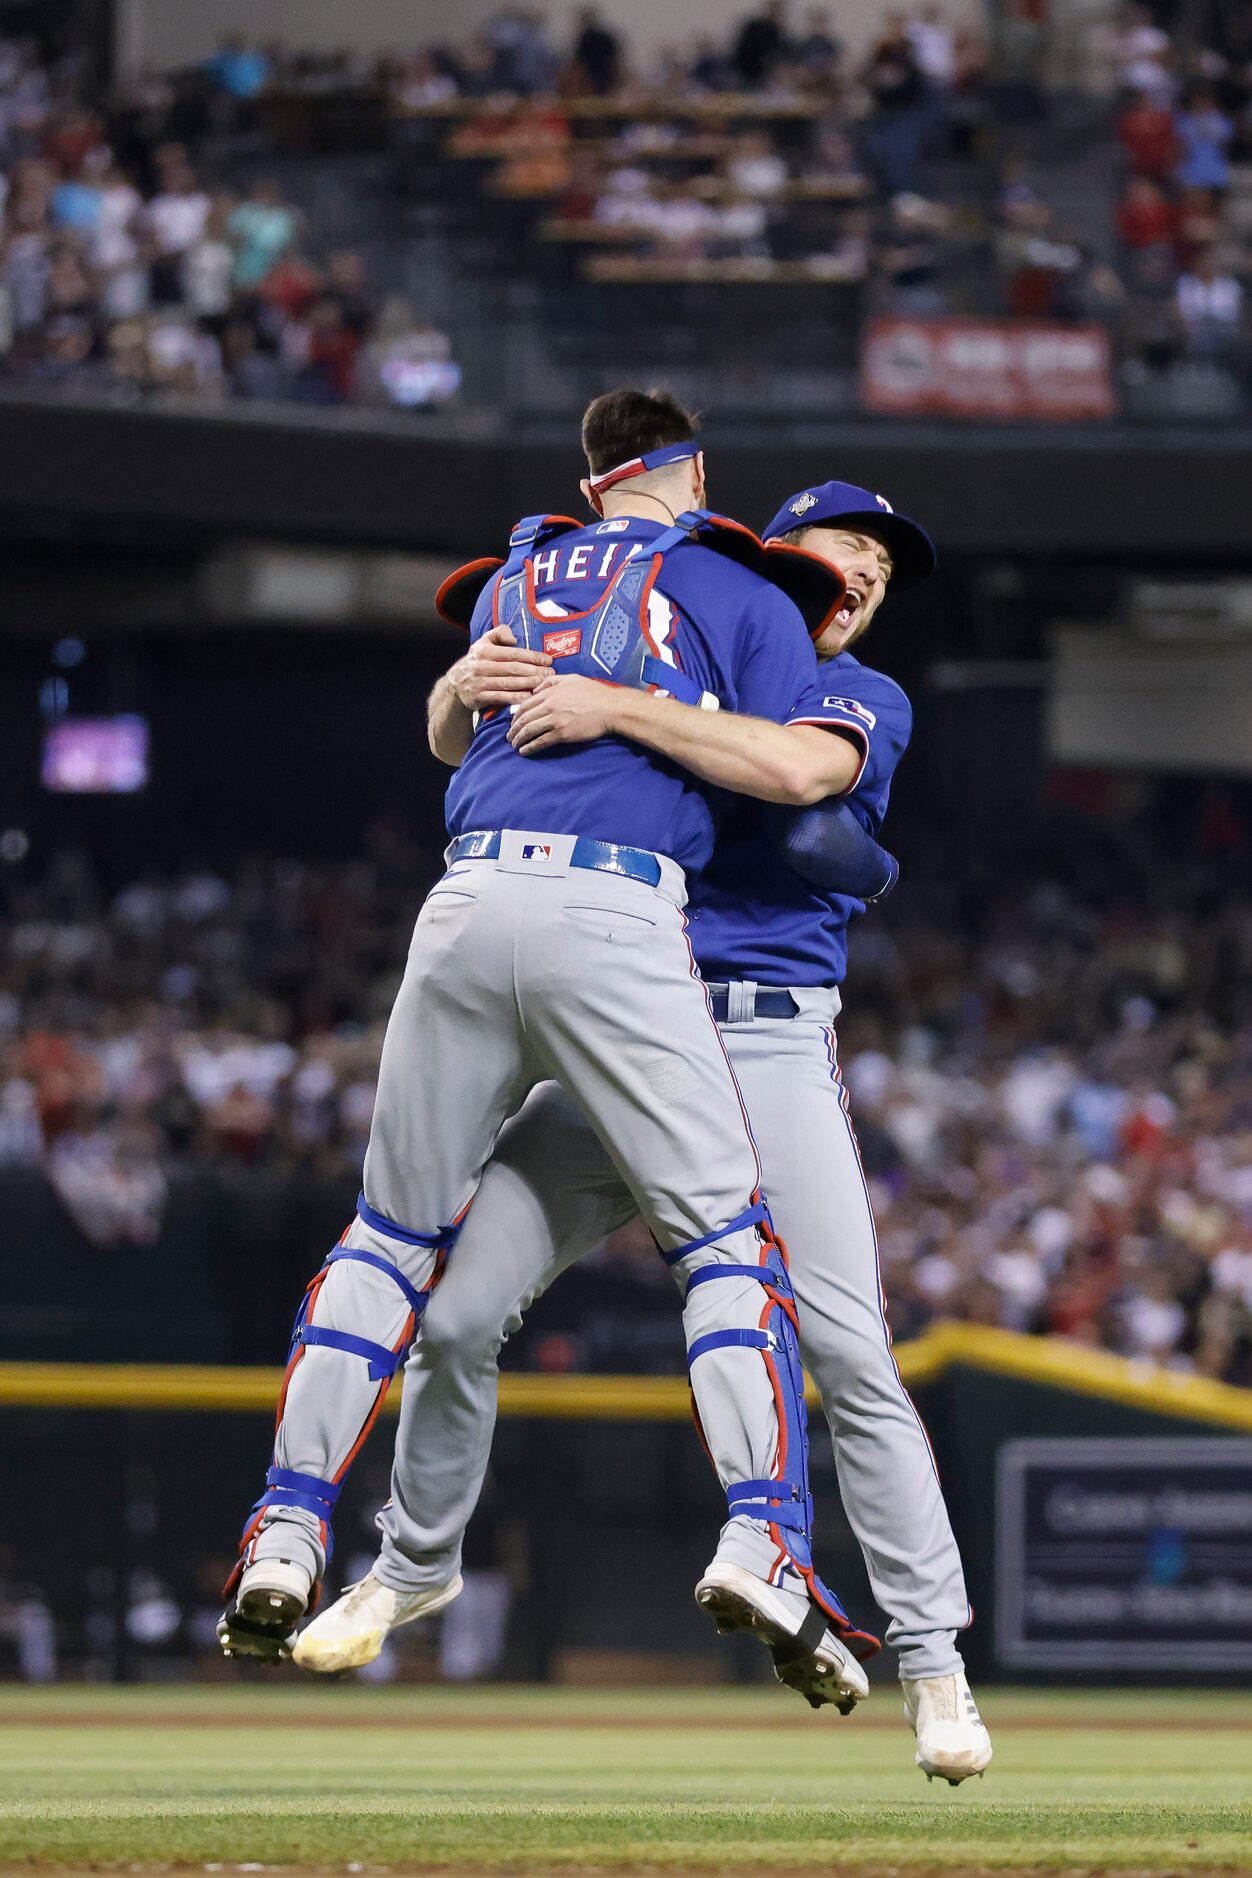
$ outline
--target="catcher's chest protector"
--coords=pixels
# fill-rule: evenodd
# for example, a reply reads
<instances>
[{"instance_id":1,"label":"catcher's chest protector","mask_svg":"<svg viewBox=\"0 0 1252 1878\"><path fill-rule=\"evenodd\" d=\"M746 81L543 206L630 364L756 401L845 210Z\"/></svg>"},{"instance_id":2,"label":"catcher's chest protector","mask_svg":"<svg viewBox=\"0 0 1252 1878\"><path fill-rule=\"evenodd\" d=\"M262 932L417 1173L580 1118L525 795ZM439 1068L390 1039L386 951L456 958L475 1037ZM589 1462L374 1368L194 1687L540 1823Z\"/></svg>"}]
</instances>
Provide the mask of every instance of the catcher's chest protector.
<instances>
[{"instance_id":1,"label":"catcher's chest protector","mask_svg":"<svg viewBox=\"0 0 1252 1878\"><path fill-rule=\"evenodd\" d=\"M573 673L629 687L663 693L692 704L715 703L679 668L670 625L654 627L650 609L651 595L667 554L691 537L690 527L676 526L632 554L609 580L596 603L584 612L546 616L539 611L531 551L556 535L571 532L570 525L547 518L529 518L513 530L510 559L502 569L493 594L493 625L507 624L520 646L552 655L557 674Z\"/></svg>"}]
</instances>

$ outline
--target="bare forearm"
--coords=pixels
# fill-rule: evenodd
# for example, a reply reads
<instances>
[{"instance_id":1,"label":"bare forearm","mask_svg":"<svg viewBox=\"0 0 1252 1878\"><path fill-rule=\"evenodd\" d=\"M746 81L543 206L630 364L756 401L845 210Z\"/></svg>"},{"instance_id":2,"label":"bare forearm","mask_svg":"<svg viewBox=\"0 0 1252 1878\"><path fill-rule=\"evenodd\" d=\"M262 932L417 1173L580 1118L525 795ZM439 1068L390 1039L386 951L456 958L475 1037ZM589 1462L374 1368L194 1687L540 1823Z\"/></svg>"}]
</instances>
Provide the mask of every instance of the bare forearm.
<instances>
[{"instance_id":1,"label":"bare forearm","mask_svg":"<svg viewBox=\"0 0 1252 1878\"><path fill-rule=\"evenodd\" d=\"M711 784L770 802L799 807L816 803L851 786L859 764L851 745L827 732L791 728L753 717L708 711L646 693L623 689L613 708L613 731L659 753Z\"/></svg>"},{"instance_id":2,"label":"bare forearm","mask_svg":"<svg viewBox=\"0 0 1252 1878\"><path fill-rule=\"evenodd\" d=\"M473 714L459 697L451 671L440 678L429 695L427 706L427 725L429 746L433 754L442 762L453 768L458 767L470 748L473 735Z\"/></svg>"}]
</instances>

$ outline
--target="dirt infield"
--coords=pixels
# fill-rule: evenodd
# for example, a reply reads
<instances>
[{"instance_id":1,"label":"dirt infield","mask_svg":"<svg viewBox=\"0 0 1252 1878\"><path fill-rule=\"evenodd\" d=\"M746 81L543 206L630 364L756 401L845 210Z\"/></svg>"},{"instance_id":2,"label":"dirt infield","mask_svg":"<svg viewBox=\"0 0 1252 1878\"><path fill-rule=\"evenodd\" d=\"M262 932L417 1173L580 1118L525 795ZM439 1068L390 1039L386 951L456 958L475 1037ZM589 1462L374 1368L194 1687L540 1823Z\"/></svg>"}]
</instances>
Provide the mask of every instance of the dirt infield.
<instances>
[{"instance_id":1,"label":"dirt infield","mask_svg":"<svg viewBox=\"0 0 1252 1878\"><path fill-rule=\"evenodd\" d=\"M350 1725L391 1732L454 1732L463 1730L512 1729L541 1732L568 1729L569 1722L558 1715L534 1715L511 1710L476 1709L470 1714L455 1714L441 1708L433 1713L353 1715ZM1162 1721L1146 1717L1102 1716L1097 1712L1076 1723L1072 1715L996 1716L996 1734L1018 1731L1071 1733L1077 1725L1085 1732L1128 1734L1159 1734ZM251 1724L243 1717L212 1710L182 1712L128 1707L124 1719L126 1727L201 1730L234 1730ZM46 1729L116 1727L120 1720L117 1709L85 1703L81 1708L23 1709L20 1726ZM1252 1705L1243 1716L1222 1712L1171 1715L1168 1725L1171 1733L1219 1733L1252 1734ZM666 1717L654 1709L578 1716L579 1729L653 1732L667 1725ZM307 1708L285 1707L281 1717L283 1727L338 1731L348 1725L343 1715L328 1713L321 1697ZM853 1723L857 1731L901 1731L895 1700L879 1695L880 1706L859 1709ZM813 1719L808 1713L781 1712L775 1716L754 1713L751 1728L776 1733L812 1731ZM742 1715L685 1715L680 1723L684 1732L743 1732ZM421 1698L420 1686L410 1690L415 1702Z\"/></svg>"},{"instance_id":2,"label":"dirt infield","mask_svg":"<svg viewBox=\"0 0 1252 1878\"><path fill-rule=\"evenodd\" d=\"M35 1859L18 1866L0 1865L0 1878L37 1874L39 1878L80 1878L88 1871L112 1877L123 1872L142 1878L182 1878L183 1873L211 1874L218 1878L453 1878L510 1878L508 1864L476 1867L457 1863L382 1866L359 1863L313 1867L181 1862L144 1865L93 1862L87 1865L51 1864ZM678 1867L671 1864L604 1865L554 1863L549 1878L832 1878L832 1865L775 1865L754 1867L711 1862ZM897 1864L845 1866L855 1878L1057 1878L1057 1868L962 1864L901 1865ZM1243 1878L1249 1869L1189 1864L1181 1865L1066 1867L1063 1878Z\"/></svg>"}]
</instances>

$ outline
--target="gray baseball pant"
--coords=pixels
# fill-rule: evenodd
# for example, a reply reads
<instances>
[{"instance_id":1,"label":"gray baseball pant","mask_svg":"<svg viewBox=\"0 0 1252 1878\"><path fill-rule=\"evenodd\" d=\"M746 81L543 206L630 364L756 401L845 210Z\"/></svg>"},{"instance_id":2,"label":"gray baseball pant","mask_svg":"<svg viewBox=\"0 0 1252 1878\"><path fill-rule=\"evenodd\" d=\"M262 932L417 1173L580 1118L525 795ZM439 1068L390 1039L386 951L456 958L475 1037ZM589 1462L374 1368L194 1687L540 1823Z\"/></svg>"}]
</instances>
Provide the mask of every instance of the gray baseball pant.
<instances>
[{"instance_id":1,"label":"gray baseball pant","mask_svg":"<svg viewBox=\"0 0 1252 1878\"><path fill-rule=\"evenodd\" d=\"M759 1162L737 1085L687 943L682 869L662 857L659 886L571 865L572 838L506 830L499 858L453 864L423 906L385 1039L360 1212L308 1292L284 1386L268 1492L245 1535L244 1563L270 1556L297 1558L321 1574L337 1488L370 1428L505 1123L540 1081L559 1080L588 1119L602 1154L670 1259L681 1288L698 1268L760 1264ZM779 1438L775 1396L758 1347L714 1346L692 1363L693 1389L722 1484L771 1478ZM725 1331L756 1333L765 1298L753 1276L729 1276L693 1286L682 1313L688 1344ZM764 1523L739 1518L746 1540L767 1543ZM560 1125L548 1137L558 1181L564 1149ZM489 1233L484 1266L496 1250Z\"/></svg>"},{"instance_id":2,"label":"gray baseball pant","mask_svg":"<svg viewBox=\"0 0 1252 1878\"><path fill-rule=\"evenodd\" d=\"M720 1028L753 1122L775 1223L788 1249L803 1355L830 1426L843 1506L864 1555L875 1598L890 1620L886 1639L897 1649L903 1678L949 1675L962 1667L954 1636L971 1621L963 1574L926 1434L900 1379L886 1328L873 1217L838 1067L833 1022L840 1004L837 991L792 989L801 1014L789 1020L748 1018ZM445 1584L457 1569L462 1535L477 1499L494 1431L498 1350L530 1304L556 1276L636 1214L631 1194L565 1092L550 1084L537 1089L502 1133L448 1274L427 1313L406 1372L390 1504L378 1518L384 1537L377 1575L397 1591ZM751 1013L751 986L738 1000Z\"/></svg>"}]
</instances>

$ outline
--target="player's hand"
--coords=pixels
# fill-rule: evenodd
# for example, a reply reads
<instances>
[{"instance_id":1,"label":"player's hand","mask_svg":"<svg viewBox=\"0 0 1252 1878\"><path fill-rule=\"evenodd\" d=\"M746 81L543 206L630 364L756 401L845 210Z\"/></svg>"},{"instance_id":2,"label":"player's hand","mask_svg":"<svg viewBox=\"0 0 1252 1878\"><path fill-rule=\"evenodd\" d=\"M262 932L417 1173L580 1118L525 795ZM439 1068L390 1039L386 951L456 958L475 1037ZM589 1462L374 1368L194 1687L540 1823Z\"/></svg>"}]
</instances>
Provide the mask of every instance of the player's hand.
<instances>
[{"instance_id":1,"label":"player's hand","mask_svg":"<svg viewBox=\"0 0 1252 1878\"><path fill-rule=\"evenodd\" d=\"M511 706L534 690L550 672L553 661L547 654L519 647L512 630L502 623L494 627L473 644L469 652L452 667L449 675L457 695L463 705L471 711Z\"/></svg>"},{"instance_id":2,"label":"player's hand","mask_svg":"<svg viewBox=\"0 0 1252 1878\"><path fill-rule=\"evenodd\" d=\"M523 755L534 756L560 745L590 742L612 732L618 686L574 674L549 676L534 693L515 706L508 733L509 742Z\"/></svg>"}]
</instances>

